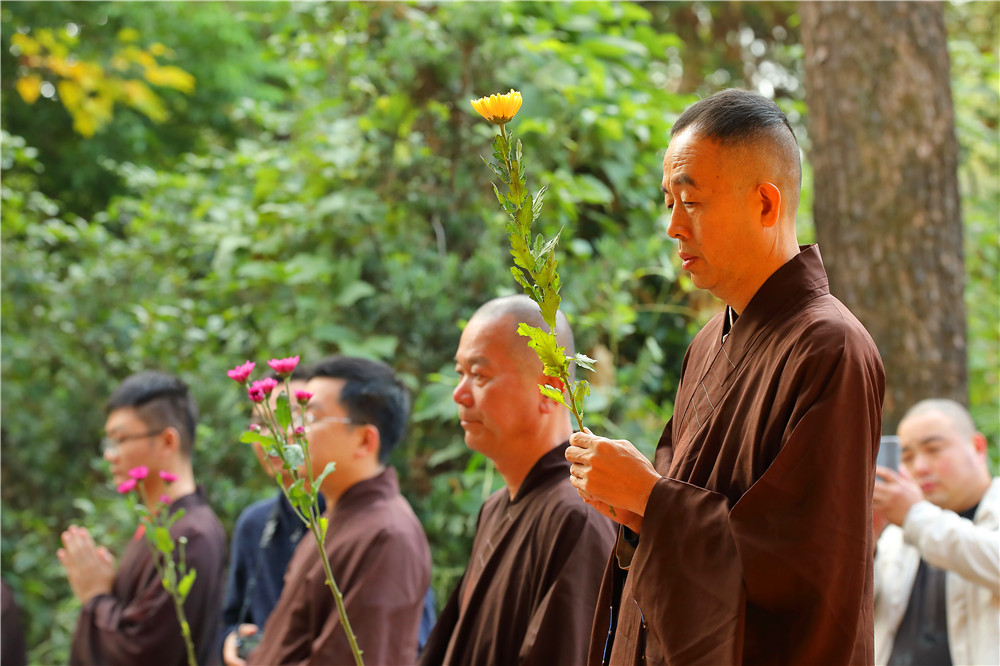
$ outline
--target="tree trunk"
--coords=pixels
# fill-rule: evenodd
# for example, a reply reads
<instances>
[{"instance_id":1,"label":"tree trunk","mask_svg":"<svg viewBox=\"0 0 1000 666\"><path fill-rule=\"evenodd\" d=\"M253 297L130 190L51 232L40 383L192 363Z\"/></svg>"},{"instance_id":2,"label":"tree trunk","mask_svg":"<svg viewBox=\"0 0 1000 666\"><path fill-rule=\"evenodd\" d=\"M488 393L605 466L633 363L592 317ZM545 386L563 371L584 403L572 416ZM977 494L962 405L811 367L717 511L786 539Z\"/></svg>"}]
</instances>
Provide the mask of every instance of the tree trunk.
<instances>
[{"instance_id":1,"label":"tree trunk","mask_svg":"<svg viewBox=\"0 0 1000 666\"><path fill-rule=\"evenodd\" d=\"M907 2L822 2L800 2L811 159L815 181L814 222L833 291L866 326L879 348L887 374L882 432L893 433L906 409L921 398L944 397L968 404L962 224L957 176L958 148L955 132L943 7L937 3Z\"/></svg>"}]
</instances>

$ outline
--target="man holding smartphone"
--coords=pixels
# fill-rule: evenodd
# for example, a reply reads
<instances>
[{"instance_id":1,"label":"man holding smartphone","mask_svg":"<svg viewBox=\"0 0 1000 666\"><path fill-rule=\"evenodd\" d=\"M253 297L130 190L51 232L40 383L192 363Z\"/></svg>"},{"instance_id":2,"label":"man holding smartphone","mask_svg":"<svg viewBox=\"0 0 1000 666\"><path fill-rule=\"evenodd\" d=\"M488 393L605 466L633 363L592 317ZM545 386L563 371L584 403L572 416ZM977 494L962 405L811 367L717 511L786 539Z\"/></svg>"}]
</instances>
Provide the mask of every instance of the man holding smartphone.
<instances>
[{"instance_id":1,"label":"man holding smartphone","mask_svg":"<svg viewBox=\"0 0 1000 666\"><path fill-rule=\"evenodd\" d=\"M898 427L901 466L898 472L886 467L878 466L873 501L875 528L878 539L875 561L875 664L1000 664L1000 479L991 478L987 462L987 443L964 407L950 400L924 400L911 407Z\"/></svg>"}]
</instances>

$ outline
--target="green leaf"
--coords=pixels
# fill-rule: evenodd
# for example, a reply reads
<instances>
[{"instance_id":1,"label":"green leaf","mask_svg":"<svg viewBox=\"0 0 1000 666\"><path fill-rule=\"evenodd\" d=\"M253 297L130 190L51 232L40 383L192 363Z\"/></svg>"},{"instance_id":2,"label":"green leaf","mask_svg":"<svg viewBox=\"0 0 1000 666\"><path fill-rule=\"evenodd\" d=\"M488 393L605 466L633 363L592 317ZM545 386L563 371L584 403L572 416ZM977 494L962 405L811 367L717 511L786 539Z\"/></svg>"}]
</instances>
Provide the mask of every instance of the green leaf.
<instances>
[{"instance_id":1,"label":"green leaf","mask_svg":"<svg viewBox=\"0 0 1000 666\"><path fill-rule=\"evenodd\" d=\"M543 384L539 384L538 386L542 395L551 399L567 407L568 409L569 405L566 402L563 392L549 385Z\"/></svg>"},{"instance_id":2,"label":"green leaf","mask_svg":"<svg viewBox=\"0 0 1000 666\"><path fill-rule=\"evenodd\" d=\"M282 432L286 432L292 420L289 397L284 391L278 396L275 408L275 415Z\"/></svg>"},{"instance_id":3,"label":"green leaf","mask_svg":"<svg viewBox=\"0 0 1000 666\"><path fill-rule=\"evenodd\" d=\"M335 470L337 464L333 461L329 461L321 473L314 481L313 485L317 490L321 488L323 480L331 473Z\"/></svg>"},{"instance_id":4,"label":"green leaf","mask_svg":"<svg viewBox=\"0 0 1000 666\"><path fill-rule=\"evenodd\" d=\"M177 591L182 603L187 597L195 580L197 573L195 569L190 569L179 582L177 587Z\"/></svg>"},{"instance_id":5,"label":"green leaf","mask_svg":"<svg viewBox=\"0 0 1000 666\"><path fill-rule=\"evenodd\" d=\"M297 470L304 464L305 460L304 452L302 446L296 443L292 443L283 448L283 459L293 470Z\"/></svg>"},{"instance_id":6,"label":"green leaf","mask_svg":"<svg viewBox=\"0 0 1000 666\"><path fill-rule=\"evenodd\" d=\"M168 555L174 551L174 543L167 528L161 527L156 527L153 532L153 536L152 540L154 545L158 551L166 555Z\"/></svg>"},{"instance_id":7,"label":"green leaf","mask_svg":"<svg viewBox=\"0 0 1000 666\"><path fill-rule=\"evenodd\" d=\"M595 371L594 363L596 363L596 359L591 358L582 353L578 353L570 359L571 361L577 365L591 371Z\"/></svg>"},{"instance_id":8,"label":"green leaf","mask_svg":"<svg viewBox=\"0 0 1000 666\"><path fill-rule=\"evenodd\" d=\"M257 443L261 444L266 449L275 449L278 445L277 440L273 437L249 430L242 433L239 439L240 443L249 443L247 444Z\"/></svg>"}]
</instances>

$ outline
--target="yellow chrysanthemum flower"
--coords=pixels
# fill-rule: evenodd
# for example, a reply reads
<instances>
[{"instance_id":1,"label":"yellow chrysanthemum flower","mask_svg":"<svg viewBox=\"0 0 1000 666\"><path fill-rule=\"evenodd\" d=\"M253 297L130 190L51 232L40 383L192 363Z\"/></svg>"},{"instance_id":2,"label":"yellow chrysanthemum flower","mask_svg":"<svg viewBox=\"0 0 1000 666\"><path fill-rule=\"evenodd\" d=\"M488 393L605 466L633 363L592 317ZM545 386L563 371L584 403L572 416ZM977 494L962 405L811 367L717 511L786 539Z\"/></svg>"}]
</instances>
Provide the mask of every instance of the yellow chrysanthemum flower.
<instances>
[{"instance_id":1,"label":"yellow chrysanthemum flower","mask_svg":"<svg viewBox=\"0 0 1000 666\"><path fill-rule=\"evenodd\" d=\"M511 89L509 93L503 94L495 94L470 101L473 108L486 119L492 123L498 125L506 124L516 115L522 104L521 92Z\"/></svg>"}]
</instances>

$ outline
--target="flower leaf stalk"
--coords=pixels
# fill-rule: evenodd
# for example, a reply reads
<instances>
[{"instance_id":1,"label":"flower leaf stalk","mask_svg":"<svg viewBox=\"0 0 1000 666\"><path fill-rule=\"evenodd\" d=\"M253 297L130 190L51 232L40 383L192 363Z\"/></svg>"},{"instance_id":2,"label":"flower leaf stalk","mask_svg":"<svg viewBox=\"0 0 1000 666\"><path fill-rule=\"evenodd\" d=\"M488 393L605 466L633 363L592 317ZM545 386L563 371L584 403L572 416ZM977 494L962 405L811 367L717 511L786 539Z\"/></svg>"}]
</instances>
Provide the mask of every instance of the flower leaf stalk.
<instances>
[{"instance_id":1,"label":"flower leaf stalk","mask_svg":"<svg viewBox=\"0 0 1000 666\"><path fill-rule=\"evenodd\" d=\"M549 240L540 234L532 238L532 224L541 214L546 187L542 186L532 197L526 185L524 159L521 141L508 132L506 126L521 106L522 98L518 91L512 90L505 94L496 94L471 101L473 108L491 123L499 127L499 133L493 140L493 161L483 158L484 162L506 187L506 194L493 182L494 192L508 219L505 224L514 264L510 269L514 278L528 296L537 303L548 331L521 322L517 333L529 339L529 345L543 362L545 375L558 379L563 390L542 384L538 385L542 394L566 406L574 416L579 430L583 430L584 400L590 392L590 384L585 380L571 381L570 366L574 364L592 371L594 360L581 353L571 357L557 341L556 324L561 298L559 294L561 284L555 252L562 230Z\"/></svg>"},{"instance_id":2,"label":"flower leaf stalk","mask_svg":"<svg viewBox=\"0 0 1000 666\"><path fill-rule=\"evenodd\" d=\"M318 476L314 478L308 442L305 432L304 408L311 396L307 391L295 391L295 410L290 398L292 394L289 379L300 358L297 356L283 359L272 359L267 363L283 381L267 378L251 382L250 377L256 364L248 361L227 372L228 377L245 387L259 423L253 425L239 438L242 443L259 444L267 455L265 459L278 486L315 540L323 566L327 585L333 595L341 623L349 642L356 666L363 666L362 651L349 621L341 592L335 580L324 544L329 521L320 514L318 495L324 479L335 469L335 463L330 461ZM277 396L273 409L269 397L283 383L285 389ZM274 469L271 462L272 456L281 459L281 469ZM285 477L292 480L287 486L283 481Z\"/></svg>"},{"instance_id":3,"label":"flower leaf stalk","mask_svg":"<svg viewBox=\"0 0 1000 666\"><path fill-rule=\"evenodd\" d=\"M153 503L143 482L149 473L148 466L139 466L128 471L129 478L117 487L119 493L128 494L133 490L137 491L141 502L134 505L140 515L144 537L152 555L152 559L163 586L173 601L185 646L188 666L198 666L191 631L183 606L195 582L197 571L187 566L185 552L187 537L180 537L176 544L170 534L170 530L174 523L184 515L184 508L171 513L168 509L170 498L164 494ZM176 481L177 477L169 472L161 471L159 475L167 484ZM178 558L174 558L174 550L178 550ZM155 507L155 511L148 507Z\"/></svg>"}]
</instances>

